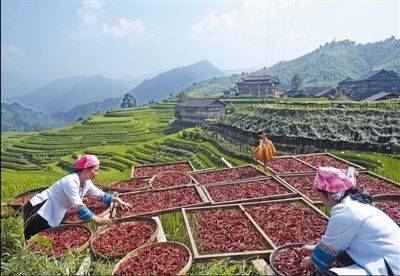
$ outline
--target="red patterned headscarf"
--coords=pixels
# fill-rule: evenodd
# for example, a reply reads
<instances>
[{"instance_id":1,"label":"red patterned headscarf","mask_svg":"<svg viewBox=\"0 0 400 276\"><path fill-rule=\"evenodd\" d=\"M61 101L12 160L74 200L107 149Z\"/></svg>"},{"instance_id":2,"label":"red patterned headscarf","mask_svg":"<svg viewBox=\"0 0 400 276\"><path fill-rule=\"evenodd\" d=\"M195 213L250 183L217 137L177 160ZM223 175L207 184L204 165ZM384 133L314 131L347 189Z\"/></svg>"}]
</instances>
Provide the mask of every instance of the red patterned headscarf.
<instances>
[{"instance_id":1,"label":"red patterned headscarf","mask_svg":"<svg viewBox=\"0 0 400 276\"><path fill-rule=\"evenodd\" d=\"M347 174L342 170L336 168L330 167L319 167L314 181L314 188L334 193L345 191L352 188L356 186L356 179L354 175L354 169L350 167L348 170Z\"/></svg>"},{"instance_id":2,"label":"red patterned headscarf","mask_svg":"<svg viewBox=\"0 0 400 276\"><path fill-rule=\"evenodd\" d=\"M98 158L94 155L86 154L87 155L79 156L77 159L75 163L75 168L77 169L81 169L90 168L100 164L100 162Z\"/></svg>"}]
</instances>

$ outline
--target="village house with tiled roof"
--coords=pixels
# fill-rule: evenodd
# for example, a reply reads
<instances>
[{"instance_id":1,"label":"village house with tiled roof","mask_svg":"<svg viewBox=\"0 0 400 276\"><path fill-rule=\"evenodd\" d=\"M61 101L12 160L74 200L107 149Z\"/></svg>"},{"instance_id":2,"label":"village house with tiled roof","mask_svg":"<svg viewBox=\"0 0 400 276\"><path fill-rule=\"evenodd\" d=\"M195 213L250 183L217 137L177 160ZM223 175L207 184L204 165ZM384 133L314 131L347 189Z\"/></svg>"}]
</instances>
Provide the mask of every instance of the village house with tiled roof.
<instances>
[{"instance_id":1,"label":"village house with tiled roof","mask_svg":"<svg viewBox=\"0 0 400 276\"><path fill-rule=\"evenodd\" d=\"M224 115L226 111L227 104L222 101L218 99L185 99L178 104L176 108L175 116L177 119L179 121L187 123L204 123L208 120L216 119Z\"/></svg>"}]
</instances>

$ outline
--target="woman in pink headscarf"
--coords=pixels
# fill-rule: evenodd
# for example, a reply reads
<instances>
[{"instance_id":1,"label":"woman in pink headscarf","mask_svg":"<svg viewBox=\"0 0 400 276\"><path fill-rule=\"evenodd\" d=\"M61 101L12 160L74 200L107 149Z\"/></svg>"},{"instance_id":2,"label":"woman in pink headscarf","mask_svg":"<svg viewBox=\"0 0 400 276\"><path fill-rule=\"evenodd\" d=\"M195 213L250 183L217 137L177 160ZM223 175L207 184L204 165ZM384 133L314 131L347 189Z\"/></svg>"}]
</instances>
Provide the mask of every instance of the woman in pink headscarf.
<instances>
[{"instance_id":1,"label":"woman in pink headscarf","mask_svg":"<svg viewBox=\"0 0 400 276\"><path fill-rule=\"evenodd\" d=\"M400 275L400 227L383 212L371 205L372 198L366 191L356 188L356 180L353 168L349 168L347 173L335 168L327 167L320 167L315 177L314 186L323 204L330 209L330 219L325 233L318 244L313 246L309 245L304 247L312 252L311 257L307 257L301 262L301 267L305 268L315 265L318 270L317 275ZM338 264L339 268L331 268L334 261Z\"/></svg>"},{"instance_id":2,"label":"woman in pink headscarf","mask_svg":"<svg viewBox=\"0 0 400 276\"><path fill-rule=\"evenodd\" d=\"M58 226L63 219L69 205L76 209L77 215L84 221L91 220L100 224L108 224L112 221L108 218L101 218L93 214L85 205L82 199L86 194L91 197L96 197L101 199L104 203L108 204L114 202L120 205L125 209L131 206L124 202L119 198L102 191L91 182L96 176L99 169L100 162L96 156L87 154L78 157L75 163L75 171L56 182L48 188L35 196L25 205L23 210L24 220L24 232L26 240L43 230Z\"/></svg>"}]
</instances>

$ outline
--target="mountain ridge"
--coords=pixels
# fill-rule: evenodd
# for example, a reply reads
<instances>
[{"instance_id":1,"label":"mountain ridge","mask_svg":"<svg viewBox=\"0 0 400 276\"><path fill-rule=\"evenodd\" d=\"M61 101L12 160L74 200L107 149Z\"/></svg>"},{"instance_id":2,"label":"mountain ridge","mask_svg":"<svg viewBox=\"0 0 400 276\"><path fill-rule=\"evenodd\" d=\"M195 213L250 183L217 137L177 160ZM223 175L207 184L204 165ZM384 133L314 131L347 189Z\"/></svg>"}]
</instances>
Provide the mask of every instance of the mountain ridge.
<instances>
[{"instance_id":1,"label":"mountain ridge","mask_svg":"<svg viewBox=\"0 0 400 276\"><path fill-rule=\"evenodd\" d=\"M122 96L128 89L112 80L96 74L95 76L87 77L78 76L55 80L48 84L24 96L12 98L12 100L27 108L48 114L70 110L79 105L85 104L97 101L101 101L109 98Z\"/></svg>"},{"instance_id":2,"label":"mountain ridge","mask_svg":"<svg viewBox=\"0 0 400 276\"><path fill-rule=\"evenodd\" d=\"M150 101L157 101L169 97L171 93L175 93L193 83L214 77L222 76L225 74L206 60L203 60L187 66L179 67L166 71L151 79L142 82L129 92L137 99L138 104L144 104Z\"/></svg>"}]
</instances>

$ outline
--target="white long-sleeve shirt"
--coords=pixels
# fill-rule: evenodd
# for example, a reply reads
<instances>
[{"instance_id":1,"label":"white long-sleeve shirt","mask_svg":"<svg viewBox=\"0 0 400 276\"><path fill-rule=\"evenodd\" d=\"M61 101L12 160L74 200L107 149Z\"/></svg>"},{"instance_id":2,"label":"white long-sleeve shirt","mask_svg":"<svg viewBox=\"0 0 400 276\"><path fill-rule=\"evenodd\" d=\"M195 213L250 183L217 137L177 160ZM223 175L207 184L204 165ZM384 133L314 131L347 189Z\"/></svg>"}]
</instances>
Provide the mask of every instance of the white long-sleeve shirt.
<instances>
[{"instance_id":1,"label":"white long-sleeve shirt","mask_svg":"<svg viewBox=\"0 0 400 276\"><path fill-rule=\"evenodd\" d=\"M59 225L64 217L69 204L71 204L73 208L78 209L85 206L82 200L85 194L91 197L95 197L100 198L105 193L94 185L91 180L87 180L81 188L78 174L73 173L64 177L52 185L47 189L36 195L29 202L34 206L45 201L46 201L37 213L47 220L48 224L52 227L55 227Z\"/></svg>"},{"instance_id":2,"label":"white long-sleeve shirt","mask_svg":"<svg viewBox=\"0 0 400 276\"><path fill-rule=\"evenodd\" d=\"M388 264L395 275L400 275L400 229L398 225L384 213L378 209L368 204L364 204L352 199L348 196L331 209L329 222L325 233L321 239L322 244L337 251L346 251L351 258L369 274L376 275L382 275L387 274L384 259ZM340 273L340 269L331 269Z\"/></svg>"}]
</instances>

